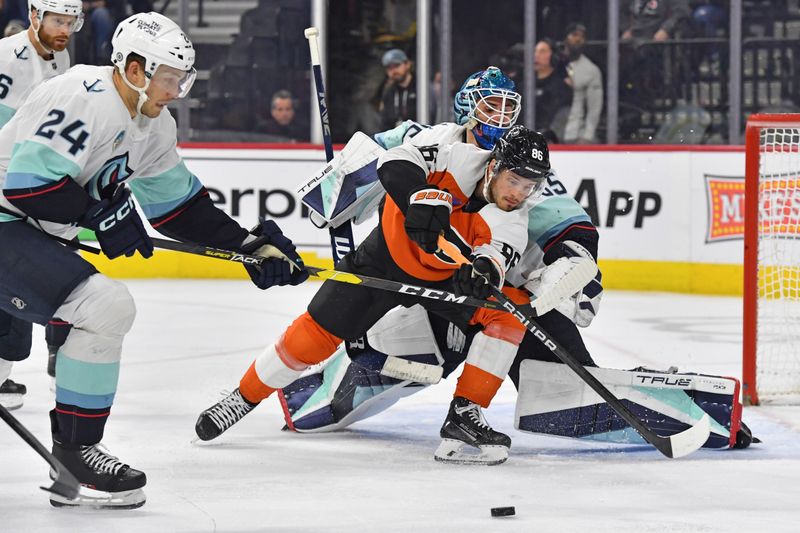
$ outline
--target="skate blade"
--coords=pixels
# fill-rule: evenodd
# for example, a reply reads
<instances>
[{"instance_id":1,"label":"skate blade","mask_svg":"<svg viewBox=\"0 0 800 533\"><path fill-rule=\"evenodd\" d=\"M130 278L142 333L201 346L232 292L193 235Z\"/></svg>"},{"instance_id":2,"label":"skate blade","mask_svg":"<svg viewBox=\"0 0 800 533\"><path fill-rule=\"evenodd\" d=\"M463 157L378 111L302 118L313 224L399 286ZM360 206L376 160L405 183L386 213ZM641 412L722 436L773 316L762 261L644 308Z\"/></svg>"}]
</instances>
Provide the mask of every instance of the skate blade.
<instances>
[{"instance_id":1,"label":"skate blade","mask_svg":"<svg viewBox=\"0 0 800 533\"><path fill-rule=\"evenodd\" d=\"M98 491L81 486L79 496L74 499L69 499L54 493L50 493L50 502L52 506L61 508L65 507L74 508L109 509L134 509L143 506L146 501L146 496L142 489L137 489L112 493L108 492Z\"/></svg>"},{"instance_id":2,"label":"skate blade","mask_svg":"<svg viewBox=\"0 0 800 533\"><path fill-rule=\"evenodd\" d=\"M467 444L461 441L453 439L443 439L433 456L436 461L455 464L472 464L492 466L504 463L508 458L508 448L504 446L494 445L485 445L478 448L481 451L477 453L470 453L464 450ZM468 448L473 450L476 448Z\"/></svg>"}]
</instances>

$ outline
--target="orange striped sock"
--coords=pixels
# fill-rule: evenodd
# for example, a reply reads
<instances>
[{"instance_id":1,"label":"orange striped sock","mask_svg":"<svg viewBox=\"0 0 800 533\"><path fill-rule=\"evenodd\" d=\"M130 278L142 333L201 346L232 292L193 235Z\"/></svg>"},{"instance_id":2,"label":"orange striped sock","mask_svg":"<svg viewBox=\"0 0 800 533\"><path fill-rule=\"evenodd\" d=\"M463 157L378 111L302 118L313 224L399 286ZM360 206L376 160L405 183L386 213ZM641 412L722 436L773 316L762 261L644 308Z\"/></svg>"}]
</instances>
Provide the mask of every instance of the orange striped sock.
<instances>
[{"instance_id":1,"label":"orange striped sock","mask_svg":"<svg viewBox=\"0 0 800 533\"><path fill-rule=\"evenodd\" d=\"M240 381L239 389L244 399L251 403L256 404L270 396L276 389L270 387L263 383L258 376L255 367L255 362L253 362L243 376Z\"/></svg>"},{"instance_id":2,"label":"orange striped sock","mask_svg":"<svg viewBox=\"0 0 800 533\"><path fill-rule=\"evenodd\" d=\"M464 369L458 380L456 389L454 395L463 397L485 408L489 405L502 383L502 379L488 372L470 364L465 364Z\"/></svg>"}]
</instances>

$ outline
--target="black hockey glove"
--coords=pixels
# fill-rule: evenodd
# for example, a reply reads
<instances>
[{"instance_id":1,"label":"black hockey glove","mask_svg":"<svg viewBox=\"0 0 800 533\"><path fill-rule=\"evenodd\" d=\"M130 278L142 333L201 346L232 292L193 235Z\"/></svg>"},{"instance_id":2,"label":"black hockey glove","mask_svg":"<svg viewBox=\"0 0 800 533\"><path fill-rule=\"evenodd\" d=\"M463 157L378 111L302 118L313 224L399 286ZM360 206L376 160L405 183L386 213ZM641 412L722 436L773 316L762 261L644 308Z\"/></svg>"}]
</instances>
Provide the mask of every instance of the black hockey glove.
<instances>
[{"instance_id":1,"label":"black hockey glove","mask_svg":"<svg viewBox=\"0 0 800 533\"><path fill-rule=\"evenodd\" d=\"M450 228L450 215L452 211L452 196L449 192L440 190L433 185L427 185L423 188L414 190L409 197L409 204L406 214L404 226L408 237L422 248L426 253L434 253L438 248L438 239L440 235Z\"/></svg>"},{"instance_id":2,"label":"black hockey glove","mask_svg":"<svg viewBox=\"0 0 800 533\"><path fill-rule=\"evenodd\" d=\"M458 296L469 296L480 299L487 299L491 293L489 283L496 288L499 288L501 275L495 264L489 257L483 256L477 256L474 260L472 264L462 264L453 276L453 291Z\"/></svg>"},{"instance_id":3,"label":"black hockey glove","mask_svg":"<svg viewBox=\"0 0 800 533\"><path fill-rule=\"evenodd\" d=\"M109 191L109 197L103 199L88 209L79 224L94 231L98 242L103 252L110 260L123 255L129 257L133 256L137 250L145 258L152 257L154 246L137 211L129 189L123 184L119 184L113 191Z\"/></svg>"},{"instance_id":4,"label":"black hockey glove","mask_svg":"<svg viewBox=\"0 0 800 533\"><path fill-rule=\"evenodd\" d=\"M241 250L246 253L268 257L259 265L244 265L254 284L262 290L277 285L297 285L305 281L309 276L303 262L291 240L284 235L276 223L271 220L262 219L258 225L249 232L257 237L257 238L241 246ZM265 247L268 245L276 247L281 257L271 256Z\"/></svg>"}]
</instances>

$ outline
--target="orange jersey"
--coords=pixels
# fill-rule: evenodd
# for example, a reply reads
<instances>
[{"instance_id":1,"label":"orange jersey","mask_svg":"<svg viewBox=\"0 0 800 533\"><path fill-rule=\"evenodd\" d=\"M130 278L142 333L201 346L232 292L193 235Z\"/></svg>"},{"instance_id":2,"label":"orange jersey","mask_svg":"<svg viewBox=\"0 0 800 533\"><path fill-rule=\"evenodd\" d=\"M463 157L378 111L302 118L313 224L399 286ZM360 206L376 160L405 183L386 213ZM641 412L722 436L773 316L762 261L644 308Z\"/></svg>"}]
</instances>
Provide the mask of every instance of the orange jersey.
<instances>
[{"instance_id":1,"label":"orange jersey","mask_svg":"<svg viewBox=\"0 0 800 533\"><path fill-rule=\"evenodd\" d=\"M478 254L488 255L506 271L516 263L527 242L527 204L521 208L510 212L503 211L491 202L475 212L465 212L464 208L472 195L479 181L483 178L486 166L490 158L490 152L469 144L457 143L444 146L417 147L407 142L384 153L379 160L379 167L387 162L396 160L409 161L420 167L427 175L427 182L452 195L451 230L444 236L459 247L465 255ZM380 222L382 232L393 261L406 273L419 279L430 281L439 281L450 278L459 265L441 253L428 254L407 237L404 225L405 216L393 199L387 194Z\"/></svg>"}]
</instances>

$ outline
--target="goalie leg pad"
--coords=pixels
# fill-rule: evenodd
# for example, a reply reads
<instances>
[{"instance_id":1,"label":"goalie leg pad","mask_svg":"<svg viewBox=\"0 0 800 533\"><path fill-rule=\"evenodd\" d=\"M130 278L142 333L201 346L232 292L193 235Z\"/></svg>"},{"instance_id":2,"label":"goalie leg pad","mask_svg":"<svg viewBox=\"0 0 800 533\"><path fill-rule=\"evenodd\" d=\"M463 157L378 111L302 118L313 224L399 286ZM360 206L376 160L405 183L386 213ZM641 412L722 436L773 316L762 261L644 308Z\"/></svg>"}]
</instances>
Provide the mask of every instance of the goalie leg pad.
<instances>
[{"instance_id":1,"label":"goalie leg pad","mask_svg":"<svg viewBox=\"0 0 800 533\"><path fill-rule=\"evenodd\" d=\"M636 415L647 421L649 426L662 435L673 435L689 427L707 413L711 416L711 434L704 447L711 448L730 447L735 441L740 422L740 410L738 402L739 383L736 379L705 375L668 373L638 369L629 371L609 369L589 368L590 372L629 407ZM520 365L519 389L514 425L520 430L551 435L630 444L644 442L635 430L631 428L593 391L564 364L527 360Z\"/></svg>"},{"instance_id":2,"label":"goalie leg pad","mask_svg":"<svg viewBox=\"0 0 800 533\"><path fill-rule=\"evenodd\" d=\"M344 348L340 348L330 359L323 369L307 374L284 388L284 412L288 426L299 432L326 432L340 430L357 421L365 419L385 410L402 398L422 389L423 385L411 383L382 375L380 368L371 368L362 366L350 360Z\"/></svg>"}]
</instances>

